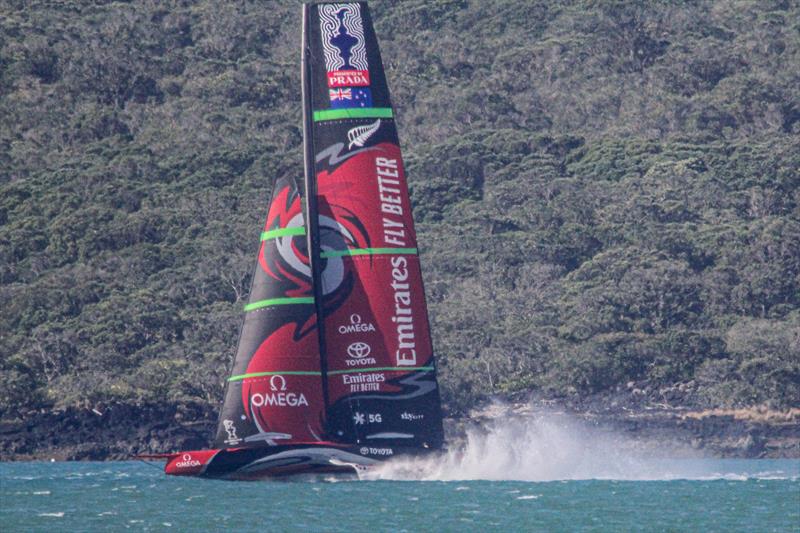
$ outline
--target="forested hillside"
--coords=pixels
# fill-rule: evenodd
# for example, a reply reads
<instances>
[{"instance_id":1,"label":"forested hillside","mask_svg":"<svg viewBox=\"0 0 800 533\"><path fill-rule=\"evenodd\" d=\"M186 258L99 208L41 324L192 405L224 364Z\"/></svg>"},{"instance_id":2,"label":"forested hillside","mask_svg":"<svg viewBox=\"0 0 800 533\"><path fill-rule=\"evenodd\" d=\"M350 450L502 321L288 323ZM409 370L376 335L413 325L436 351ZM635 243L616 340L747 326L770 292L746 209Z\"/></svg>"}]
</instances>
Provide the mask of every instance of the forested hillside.
<instances>
[{"instance_id":1,"label":"forested hillside","mask_svg":"<svg viewBox=\"0 0 800 533\"><path fill-rule=\"evenodd\" d=\"M796 0L689 1L377 0L371 3L405 151L446 410L458 415L488 394L527 391L552 399L628 397L626 401L698 407L800 407L800 7ZM68 2L4 0L0 7L0 413L9 419L42 409L122 403L141 405L159 402L217 406L232 357L273 177L302 175L299 3L286 1Z\"/></svg>"}]
</instances>

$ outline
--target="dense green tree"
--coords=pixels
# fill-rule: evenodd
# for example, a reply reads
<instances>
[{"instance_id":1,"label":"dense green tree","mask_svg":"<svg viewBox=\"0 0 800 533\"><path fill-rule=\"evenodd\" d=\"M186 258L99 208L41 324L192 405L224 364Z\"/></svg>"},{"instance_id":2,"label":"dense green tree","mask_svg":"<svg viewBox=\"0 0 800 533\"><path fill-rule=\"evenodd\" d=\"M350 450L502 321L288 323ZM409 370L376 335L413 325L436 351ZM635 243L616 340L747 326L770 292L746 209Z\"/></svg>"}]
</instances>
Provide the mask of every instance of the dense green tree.
<instances>
[{"instance_id":1,"label":"dense green tree","mask_svg":"<svg viewBox=\"0 0 800 533\"><path fill-rule=\"evenodd\" d=\"M800 406L800 318L800 9L795 2L690 2L466 0L372 1L404 146L446 408L461 413L486 395L522 391L563 398L610 395L633 382L654 402L671 401L651 391L686 390L682 401L698 406ZM302 175L302 144L299 87L299 3L202 1L196 2L5 2L0 19L0 312L0 414L113 401L217 405L232 355L260 228L273 178Z\"/></svg>"}]
</instances>

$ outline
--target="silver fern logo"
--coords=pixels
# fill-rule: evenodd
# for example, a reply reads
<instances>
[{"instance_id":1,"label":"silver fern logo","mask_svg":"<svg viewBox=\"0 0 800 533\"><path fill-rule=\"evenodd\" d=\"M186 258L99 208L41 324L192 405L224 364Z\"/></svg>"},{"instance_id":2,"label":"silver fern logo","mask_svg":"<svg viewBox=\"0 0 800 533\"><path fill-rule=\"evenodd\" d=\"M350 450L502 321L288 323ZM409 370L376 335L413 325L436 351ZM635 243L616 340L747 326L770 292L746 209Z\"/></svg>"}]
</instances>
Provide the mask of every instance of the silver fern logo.
<instances>
[{"instance_id":1,"label":"silver fern logo","mask_svg":"<svg viewBox=\"0 0 800 533\"><path fill-rule=\"evenodd\" d=\"M381 121L379 118L375 123L356 127L349 130L347 135L349 141L348 150L352 149L354 146L362 148L369 138L377 132L381 125Z\"/></svg>"}]
</instances>

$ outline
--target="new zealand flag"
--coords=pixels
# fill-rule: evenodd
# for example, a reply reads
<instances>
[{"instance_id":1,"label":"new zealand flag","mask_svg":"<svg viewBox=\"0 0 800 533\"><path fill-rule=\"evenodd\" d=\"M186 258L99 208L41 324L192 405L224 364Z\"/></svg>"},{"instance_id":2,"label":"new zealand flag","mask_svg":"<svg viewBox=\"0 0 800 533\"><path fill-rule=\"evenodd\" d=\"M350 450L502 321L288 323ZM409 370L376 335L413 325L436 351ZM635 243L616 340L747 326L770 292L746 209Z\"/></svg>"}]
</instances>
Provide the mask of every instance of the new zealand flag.
<instances>
[{"instance_id":1,"label":"new zealand flag","mask_svg":"<svg viewBox=\"0 0 800 533\"><path fill-rule=\"evenodd\" d=\"M371 90L368 88L338 88L336 89L329 89L329 93L332 109L359 108L369 108L373 106Z\"/></svg>"}]
</instances>

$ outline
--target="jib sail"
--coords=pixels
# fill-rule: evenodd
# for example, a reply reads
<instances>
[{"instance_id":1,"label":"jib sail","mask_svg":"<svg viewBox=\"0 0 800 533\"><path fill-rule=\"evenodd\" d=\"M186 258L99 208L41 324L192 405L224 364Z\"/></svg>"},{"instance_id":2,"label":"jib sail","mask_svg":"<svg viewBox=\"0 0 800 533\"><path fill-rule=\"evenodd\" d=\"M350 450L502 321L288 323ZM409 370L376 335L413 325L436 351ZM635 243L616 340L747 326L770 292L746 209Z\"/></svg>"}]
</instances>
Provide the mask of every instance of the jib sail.
<instances>
[{"instance_id":1,"label":"jib sail","mask_svg":"<svg viewBox=\"0 0 800 533\"><path fill-rule=\"evenodd\" d=\"M214 446L220 448L320 441L324 413L315 307L307 249L307 240L301 200L294 180L279 179L275 182L266 223L263 230L249 301L244 310L246 314L241 332L232 374L228 381Z\"/></svg>"},{"instance_id":2,"label":"jib sail","mask_svg":"<svg viewBox=\"0 0 800 533\"><path fill-rule=\"evenodd\" d=\"M366 444L439 448L443 437L438 386L410 202L389 93L370 14L365 3L325 3L304 6L304 81L306 141L306 184L317 309L323 317L319 328L327 402L326 433L331 439Z\"/></svg>"}]
</instances>

